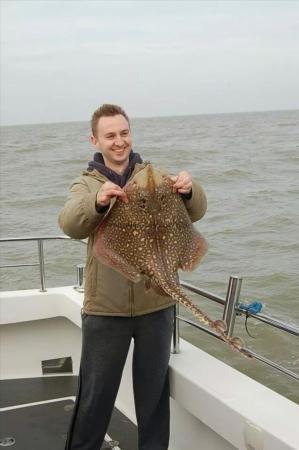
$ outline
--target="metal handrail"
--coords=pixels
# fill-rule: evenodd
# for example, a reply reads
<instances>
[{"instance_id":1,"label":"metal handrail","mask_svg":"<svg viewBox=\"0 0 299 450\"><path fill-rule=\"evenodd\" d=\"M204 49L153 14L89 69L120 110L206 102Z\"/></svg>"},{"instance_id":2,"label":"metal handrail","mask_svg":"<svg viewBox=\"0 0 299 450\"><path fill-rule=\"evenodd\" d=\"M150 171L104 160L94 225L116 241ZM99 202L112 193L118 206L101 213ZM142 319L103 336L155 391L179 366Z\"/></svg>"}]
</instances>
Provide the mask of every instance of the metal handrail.
<instances>
[{"instance_id":1,"label":"metal handrail","mask_svg":"<svg viewBox=\"0 0 299 450\"><path fill-rule=\"evenodd\" d=\"M242 279L236 276L231 276L229 280L226 299L197 287L185 281L180 280L181 286L197 294L224 306L223 319L227 325L227 329L226 334L232 337L235 319L237 315L247 315L298 337L299 335L299 329L272 317L258 313L252 313L241 309L238 305L241 287ZM65 235L59 236L41 236L0 238L0 242L38 241L38 253L39 263L29 264L3 265L0 268L5 268L31 266L39 266L40 270L41 292L46 292L45 281L44 252L43 254L43 241L50 240L64 240L80 242L86 245L86 240L80 239L74 239ZM173 335L173 353L179 353L179 320L187 323L219 339L222 339L218 334L194 321L185 318L179 315L179 304L176 304L175 313L175 323ZM299 376L295 373L272 361L246 348L245 350L254 358L276 369L298 381L299 381ZM80 264L77 269L78 284L77 289L80 292L84 292L83 279L83 269L84 265Z\"/></svg>"},{"instance_id":2,"label":"metal handrail","mask_svg":"<svg viewBox=\"0 0 299 450\"><path fill-rule=\"evenodd\" d=\"M220 297L217 297L210 293L205 293L205 291L183 281L180 284L187 289L202 296L218 302L224 305L223 321L225 320L227 327L226 333L228 336L232 336L235 317L242 314L249 315L266 323L298 337L299 335L299 329L295 327L266 315L258 313L250 313L241 309L238 305L238 301L240 293L241 283L242 279L231 275L228 286L226 300ZM245 347L243 348L254 358L276 369L297 381L299 381L299 375L275 362ZM219 339L222 339L218 334L207 328L191 320L185 318L179 315L179 303L176 306L176 321L181 320ZM179 340L173 343L174 353L179 353Z\"/></svg>"},{"instance_id":3,"label":"metal handrail","mask_svg":"<svg viewBox=\"0 0 299 450\"><path fill-rule=\"evenodd\" d=\"M267 315L259 313L252 313L248 311L245 311L237 305L235 309L237 315L247 315L270 325L294 335L299 337L299 329L293 326ZM184 281L181 281L180 284L187 289L197 294L217 302L218 303L225 305L226 301L225 299L219 296L216 296Z\"/></svg>"},{"instance_id":4,"label":"metal handrail","mask_svg":"<svg viewBox=\"0 0 299 450\"><path fill-rule=\"evenodd\" d=\"M40 292L46 292L45 275L44 253L43 250L43 242L47 240L72 240L77 242L86 243L83 239L74 239L64 235L61 236L42 236L38 237L34 236L20 237L0 238L0 243L9 242L35 241L38 243L38 256L39 262L32 264L16 264L12 265L8 264L0 266L0 268L25 267L39 266L40 272L40 281L41 285Z\"/></svg>"},{"instance_id":5,"label":"metal handrail","mask_svg":"<svg viewBox=\"0 0 299 450\"><path fill-rule=\"evenodd\" d=\"M65 240L71 240L75 241L86 242L82 239L74 239L66 235L60 235L56 236L34 236L18 237L0 238L0 242L7 242L24 241L28 241L47 240L60 240L58 239Z\"/></svg>"},{"instance_id":6,"label":"metal handrail","mask_svg":"<svg viewBox=\"0 0 299 450\"><path fill-rule=\"evenodd\" d=\"M266 364L267 365L272 367L287 375L297 381L299 381L299 376L295 373L275 362L263 356L262 356L248 348L244 347L244 350L249 353L252 357ZM180 314L176 314L176 319L184 322L198 329L207 333L208 334L221 340L221 337L215 332L191 320L179 315ZM176 352L174 353L178 353L180 352Z\"/></svg>"}]
</instances>

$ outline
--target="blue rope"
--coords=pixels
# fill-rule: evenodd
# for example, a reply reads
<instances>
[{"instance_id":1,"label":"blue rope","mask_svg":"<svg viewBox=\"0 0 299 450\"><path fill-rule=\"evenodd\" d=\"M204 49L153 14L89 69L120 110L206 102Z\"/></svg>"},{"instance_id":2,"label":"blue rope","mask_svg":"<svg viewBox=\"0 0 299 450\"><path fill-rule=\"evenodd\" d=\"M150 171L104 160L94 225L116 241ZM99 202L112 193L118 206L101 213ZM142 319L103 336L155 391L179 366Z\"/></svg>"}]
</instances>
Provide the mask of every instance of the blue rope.
<instances>
[{"instance_id":1,"label":"blue rope","mask_svg":"<svg viewBox=\"0 0 299 450\"><path fill-rule=\"evenodd\" d=\"M243 303L241 303L237 306L241 309L250 313L256 314L260 312L262 312L261 311L263 307L262 303L257 301L253 301L253 302L245 304Z\"/></svg>"},{"instance_id":2,"label":"blue rope","mask_svg":"<svg viewBox=\"0 0 299 450\"><path fill-rule=\"evenodd\" d=\"M241 303L238 305L239 309L246 311L245 327L247 332L249 336L254 338L254 336L250 334L247 326L247 322L249 315L249 313L257 314L258 313L262 310L263 306L261 302L257 301L253 301L250 303L246 303L248 304Z\"/></svg>"}]
</instances>

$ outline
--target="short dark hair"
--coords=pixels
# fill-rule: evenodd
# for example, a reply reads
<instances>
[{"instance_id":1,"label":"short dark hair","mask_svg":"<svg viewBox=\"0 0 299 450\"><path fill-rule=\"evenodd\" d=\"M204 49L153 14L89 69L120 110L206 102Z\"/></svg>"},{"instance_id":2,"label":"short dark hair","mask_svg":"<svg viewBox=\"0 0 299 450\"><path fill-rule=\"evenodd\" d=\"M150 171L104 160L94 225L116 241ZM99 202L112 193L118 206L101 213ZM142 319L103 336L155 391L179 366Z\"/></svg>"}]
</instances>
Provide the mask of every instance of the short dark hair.
<instances>
[{"instance_id":1,"label":"short dark hair","mask_svg":"<svg viewBox=\"0 0 299 450\"><path fill-rule=\"evenodd\" d=\"M97 109L96 109L92 116L91 123L91 129L94 136L98 135L97 134L97 128L98 122L101 117L108 116L123 115L126 119L130 127L130 122L128 117L126 113L120 106L112 104L104 104Z\"/></svg>"}]
</instances>

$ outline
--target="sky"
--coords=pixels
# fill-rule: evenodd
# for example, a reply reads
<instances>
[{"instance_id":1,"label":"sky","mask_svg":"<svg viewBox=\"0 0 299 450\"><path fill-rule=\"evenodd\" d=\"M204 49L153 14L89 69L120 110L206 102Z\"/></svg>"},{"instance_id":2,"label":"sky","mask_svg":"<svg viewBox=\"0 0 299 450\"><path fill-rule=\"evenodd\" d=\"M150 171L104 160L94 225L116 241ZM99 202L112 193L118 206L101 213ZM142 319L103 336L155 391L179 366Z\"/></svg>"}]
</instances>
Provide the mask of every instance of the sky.
<instances>
[{"instance_id":1,"label":"sky","mask_svg":"<svg viewBox=\"0 0 299 450\"><path fill-rule=\"evenodd\" d=\"M230 1L157 1L43 0L1 0L1 125L81 121L89 120L94 110L103 103L114 103L122 106L131 117L171 116L251 111L299 109L299 1L253 1L238 0Z\"/></svg>"}]
</instances>

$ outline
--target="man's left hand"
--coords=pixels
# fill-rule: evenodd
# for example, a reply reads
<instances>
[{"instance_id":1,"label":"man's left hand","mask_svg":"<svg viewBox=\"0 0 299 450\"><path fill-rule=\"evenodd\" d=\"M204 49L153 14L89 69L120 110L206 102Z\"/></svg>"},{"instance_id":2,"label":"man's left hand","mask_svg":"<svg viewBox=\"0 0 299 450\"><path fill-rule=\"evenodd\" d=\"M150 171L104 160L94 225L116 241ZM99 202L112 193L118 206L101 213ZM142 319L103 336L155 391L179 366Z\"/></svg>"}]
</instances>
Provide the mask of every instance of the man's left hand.
<instances>
[{"instance_id":1,"label":"man's left hand","mask_svg":"<svg viewBox=\"0 0 299 450\"><path fill-rule=\"evenodd\" d=\"M176 176L171 177L171 179L175 182L173 186L173 192L177 192L183 194L188 194L191 192L192 186L192 179L190 175L187 171L182 171Z\"/></svg>"}]
</instances>

